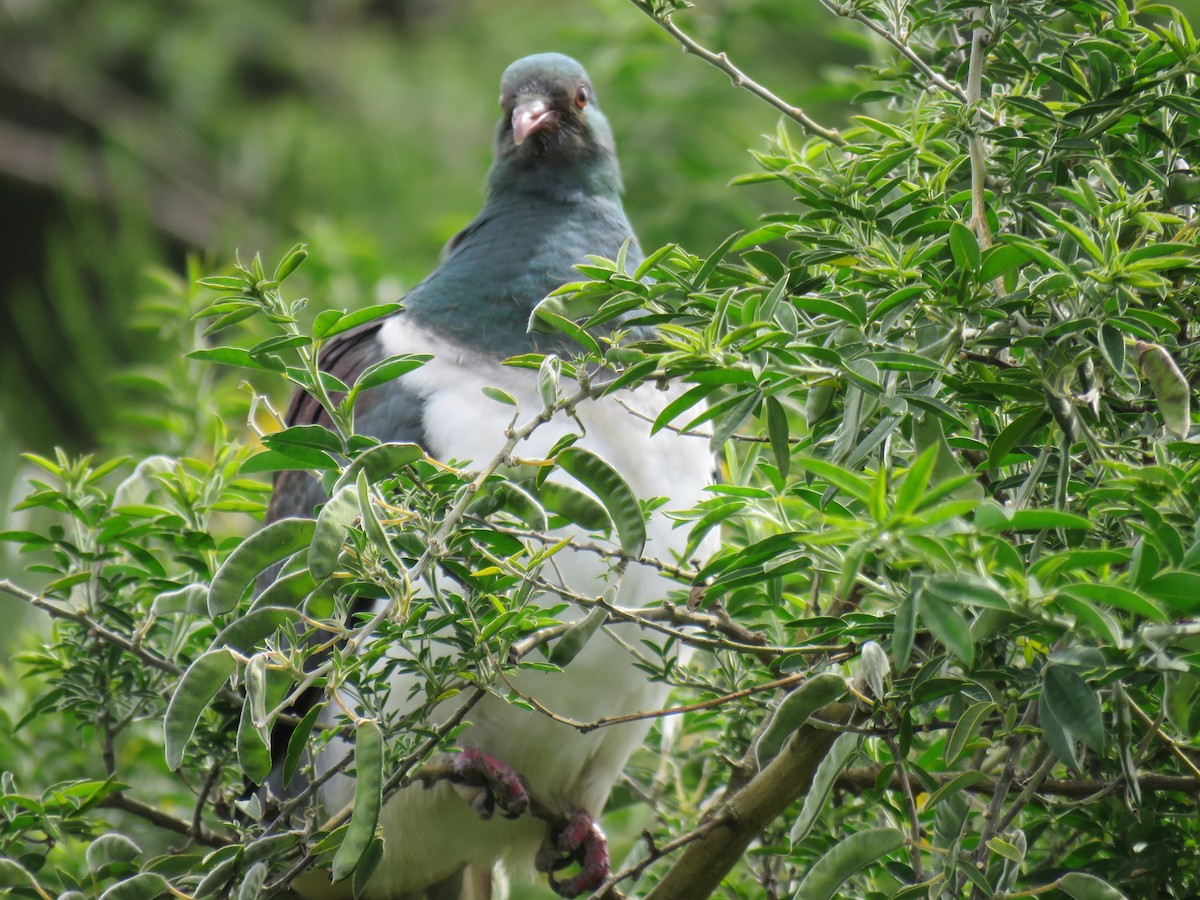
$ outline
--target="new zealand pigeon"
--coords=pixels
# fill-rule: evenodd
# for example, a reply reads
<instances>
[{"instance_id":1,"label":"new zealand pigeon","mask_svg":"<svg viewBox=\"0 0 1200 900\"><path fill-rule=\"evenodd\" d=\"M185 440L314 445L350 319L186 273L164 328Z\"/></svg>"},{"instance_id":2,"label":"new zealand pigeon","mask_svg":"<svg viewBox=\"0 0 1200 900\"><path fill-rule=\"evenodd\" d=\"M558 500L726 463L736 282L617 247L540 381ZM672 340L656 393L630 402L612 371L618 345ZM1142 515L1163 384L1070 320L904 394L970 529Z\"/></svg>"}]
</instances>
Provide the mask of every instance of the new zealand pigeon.
<instances>
[{"instance_id":1,"label":"new zealand pigeon","mask_svg":"<svg viewBox=\"0 0 1200 900\"><path fill-rule=\"evenodd\" d=\"M626 264L636 266L642 257L620 201L621 183L613 139L584 69L574 59L551 53L521 58L503 73L492 166L483 210L449 245L442 264L405 297L403 311L344 336L327 348L322 365L347 384L372 363L396 354L429 353L434 358L415 372L362 394L355 411L358 429L383 441L416 441L436 460L485 463L501 449L514 412L482 392L487 385L500 388L516 399L525 419L543 408L535 370L502 366L506 357L529 352L563 352L562 338L529 333L530 312L549 292L580 277L573 267L591 254L614 259L627 241ZM482 803L465 801L460 783L413 784L391 797L381 813L384 854L369 884L369 898L474 898L464 870L487 870L498 860L507 868L553 870L566 857L582 863L578 875L553 885L561 896L575 896L600 884L608 872L607 846L595 820L629 757L647 733L646 721L585 733L489 694L470 711L452 765L484 777L490 796ZM578 444L612 464L641 499L667 497L673 509L697 503L711 478L712 461L705 441L664 430L651 437L649 422L672 396L649 385L585 404L538 429L518 451L524 459L544 458L562 436L583 431ZM641 632L625 624L597 632L561 674L522 673L515 686L553 712L581 721L661 707L667 686L651 681L634 663ZM557 554L550 578L586 596L603 593L613 564L594 553L570 550ZM316 481L299 472L281 473L267 517L308 516L324 497ZM631 565L620 580L618 604L637 607L664 601L671 586L644 566ZM659 511L647 522L646 554L667 559L683 551L686 537ZM551 835L544 820L521 814L527 791L568 823ZM293 425L324 421L316 401L301 393L293 401L287 420ZM332 779L321 798L327 809L340 810L354 795L350 778ZM306 897L349 896L348 881L338 885L300 886ZM391 697L406 704L412 681L397 675ZM336 742L317 763L319 770L342 757L346 746ZM482 818L475 810L494 805L515 818Z\"/></svg>"}]
</instances>

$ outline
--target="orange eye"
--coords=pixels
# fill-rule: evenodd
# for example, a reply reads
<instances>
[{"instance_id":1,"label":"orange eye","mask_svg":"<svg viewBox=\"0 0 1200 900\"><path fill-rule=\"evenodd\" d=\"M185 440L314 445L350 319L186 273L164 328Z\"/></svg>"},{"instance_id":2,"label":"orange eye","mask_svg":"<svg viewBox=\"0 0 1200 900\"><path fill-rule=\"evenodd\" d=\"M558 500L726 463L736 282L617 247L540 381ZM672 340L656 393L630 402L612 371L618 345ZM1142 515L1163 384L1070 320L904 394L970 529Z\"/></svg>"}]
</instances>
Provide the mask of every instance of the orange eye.
<instances>
[{"instance_id":1,"label":"orange eye","mask_svg":"<svg viewBox=\"0 0 1200 900\"><path fill-rule=\"evenodd\" d=\"M589 101L589 94L586 86L580 85L577 89L575 97L575 105L581 110L586 106Z\"/></svg>"}]
</instances>

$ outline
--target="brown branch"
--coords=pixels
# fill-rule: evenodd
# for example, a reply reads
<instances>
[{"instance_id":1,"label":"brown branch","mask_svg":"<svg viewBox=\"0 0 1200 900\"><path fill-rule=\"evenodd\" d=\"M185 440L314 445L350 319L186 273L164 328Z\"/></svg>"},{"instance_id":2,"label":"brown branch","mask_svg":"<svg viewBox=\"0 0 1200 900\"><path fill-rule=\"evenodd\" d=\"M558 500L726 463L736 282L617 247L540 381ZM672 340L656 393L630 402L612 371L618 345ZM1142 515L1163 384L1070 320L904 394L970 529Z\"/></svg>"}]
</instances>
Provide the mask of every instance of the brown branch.
<instances>
[{"instance_id":1,"label":"brown branch","mask_svg":"<svg viewBox=\"0 0 1200 900\"><path fill-rule=\"evenodd\" d=\"M629 0L635 6L682 46L685 51L702 59L729 76L732 83L766 102L789 118L801 125L805 130L838 146L844 146L846 142L835 129L825 128L813 120L800 108L788 103L754 80L730 61L724 52L714 53L702 46L672 22L669 13L657 13L648 0Z\"/></svg>"},{"instance_id":2,"label":"brown branch","mask_svg":"<svg viewBox=\"0 0 1200 900\"><path fill-rule=\"evenodd\" d=\"M709 896L717 890L723 878L743 857L746 850L767 825L809 790L818 767L839 734L836 729L819 727L819 721L800 727L774 759L742 788L723 800L714 814L721 824L690 843L657 885L647 896L646 900L691 900ZM840 725L851 722L855 708L848 704L831 704L818 713L822 720Z\"/></svg>"},{"instance_id":3,"label":"brown branch","mask_svg":"<svg viewBox=\"0 0 1200 900\"><path fill-rule=\"evenodd\" d=\"M222 847L234 842L206 828L169 815L154 807L129 797L122 793L116 793L103 798L98 805L103 808L123 811L149 822L165 830L179 834L212 847Z\"/></svg>"},{"instance_id":4,"label":"brown branch","mask_svg":"<svg viewBox=\"0 0 1200 900\"><path fill-rule=\"evenodd\" d=\"M1086 799L1098 793L1121 788L1125 783L1123 779L1103 780L1071 779L1044 779L1036 793L1078 799ZM1149 792L1177 792L1200 796L1200 777L1146 774L1138 777L1137 782L1141 790ZM868 766L844 770L834 781L838 788L857 794L877 787L881 766ZM998 779L988 777L963 788L968 792L991 796L1000 788ZM939 786L946 784L963 773L958 772L928 773ZM899 774L894 772L887 784L889 790L900 791L902 786Z\"/></svg>"}]
</instances>

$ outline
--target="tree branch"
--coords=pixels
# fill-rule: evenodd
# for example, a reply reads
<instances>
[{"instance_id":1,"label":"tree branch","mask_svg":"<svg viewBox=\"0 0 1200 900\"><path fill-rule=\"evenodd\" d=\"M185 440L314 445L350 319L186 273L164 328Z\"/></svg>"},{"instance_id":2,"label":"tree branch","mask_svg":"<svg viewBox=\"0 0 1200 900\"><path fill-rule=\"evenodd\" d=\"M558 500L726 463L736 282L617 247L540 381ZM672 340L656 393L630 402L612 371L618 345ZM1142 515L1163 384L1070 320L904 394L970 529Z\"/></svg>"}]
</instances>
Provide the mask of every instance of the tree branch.
<instances>
[{"instance_id":1,"label":"tree branch","mask_svg":"<svg viewBox=\"0 0 1200 900\"><path fill-rule=\"evenodd\" d=\"M800 125L808 132L818 136L838 146L844 146L846 142L835 129L825 128L813 120L800 108L788 103L754 80L730 61L724 52L714 53L702 46L672 22L669 13L657 13L648 0L629 0L635 6L682 46L685 51L697 56L728 75L734 85L743 89L763 100Z\"/></svg>"},{"instance_id":2,"label":"tree branch","mask_svg":"<svg viewBox=\"0 0 1200 900\"><path fill-rule=\"evenodd\" d=\"M1122 787L1126 783L1120 779L1105 781L1078 779L1044 779L1035 793L1078 799L1084 799L1099 793ZM1177 792L1200 796L1200 777L1145 774L1138 777L1137 781L1140 788L1147 792ZM876 788L881 769L878 765L844 770L836 779L834 784L839 788L855 794ZM1000 780L988 777L963 788L969 792L991 796L1000 790ZM929 773L929 776L940 786L950 782L962 772ZM888 783L888 790L899 791L903 789L899 773L893 773Z\"/></svg>"},{"instance_id":3,"label":"tree branch","mask_svg":"<svg viewBox=\"0 0 1200 900\"><path fill-rule=\"evenodd\" d=\"M118 810L129 813L153 824L162 829L176 833L212 847L222 847L234 842L200 825L191 823L167 814L156 808L127 796L121 792L104 797L98 805L102 808Z\"/></svg>"},{"instance_id":4,"label":"tree branch","mask_svg":"<svg viewBox=\"0 0 1200 900\"><path fill-rule=\"evenodd\" d=\"M647 896L646 900L691 900L709 896L717 890L723 878L742 858L747 848L770 822L779 816L793 802L808 793L817 769L840 732L813 724L802 726L772 761L732 796L725 798L714 814L722 823L690 843L657 885ZM822 720L839 724L849 723L854 714L854 706L840 703L827 706L817 714Z\"/></svg>"}]
</instances>

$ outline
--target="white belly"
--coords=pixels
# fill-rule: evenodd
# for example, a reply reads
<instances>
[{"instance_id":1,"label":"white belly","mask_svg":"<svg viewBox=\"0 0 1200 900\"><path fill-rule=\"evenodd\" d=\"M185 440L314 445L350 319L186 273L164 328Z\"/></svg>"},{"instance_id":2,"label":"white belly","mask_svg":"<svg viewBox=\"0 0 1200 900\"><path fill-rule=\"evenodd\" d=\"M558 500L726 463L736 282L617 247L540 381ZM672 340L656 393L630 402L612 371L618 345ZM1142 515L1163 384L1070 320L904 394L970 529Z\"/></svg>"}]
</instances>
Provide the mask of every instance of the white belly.
<instances>
[{"instance_id":1,"label":"white belly","mask_svg":"<svg viewBox=\"0 0 1200 900\"><path fill-rule=\"evenodd\" d=\"M425 400L423 424L430 454L439 460L485 465L502 449L514 409L482 395L484 386L499 387L518 401L518 426L542 410L535 371L504 366L416 329L401 316L386 322L379 336L387 354L433 353L435 358L403 380ZM458 738L506 763L525 777L541 801L565 811L581 808L598 815L616 778L648 729L648 721L582 733L544 715L519 708L488 695L468 715L471 726ZM382 813L386 853L371 885L382 893L420 887L470 862L491 860L506 852L529 859L545 827L537 819L480 821L446 785L427 790L418 785L403 790L390 800ZM711 479L711 457L705 440L682 437L666 429L650 437L650 424L609 399L581 404L576 412L587 431L577 444L604 458L622 475L639 498L668 497L667 509L688 508L701 500ZM636 668L627 646L639 648L641 632L631 625L598 632L561 675L527 672L514 685L556 714L581 722L662 707L668 689ZM611 562L593 553L563 551L542 574L582 595L598 596L612 577ZM640 607L662 602L676 586L636 563L621 578L617 602L624 607ZM685 548L687 528L676 529L660 509L648 521L645 554L670 561ZM561 414L537 430L514 454L525 459L543 458L565 434L579 433L579 424ZM674 395L646 386L620 394L622 401L652 419ZM352 797L352 782L335 778L323 796L328 809L338 809ZM403 704L412 682L401 676L393 685L394 702ZM327 765L346 752L336 741L320 761ZM563 483L582 488L563 473L554 473ZM716 548L708 541L701 556ZM575 609L562 614L568 618L580 615ZM561 602L552 595L545 604Z\"/></svg>"}]
</instances>

